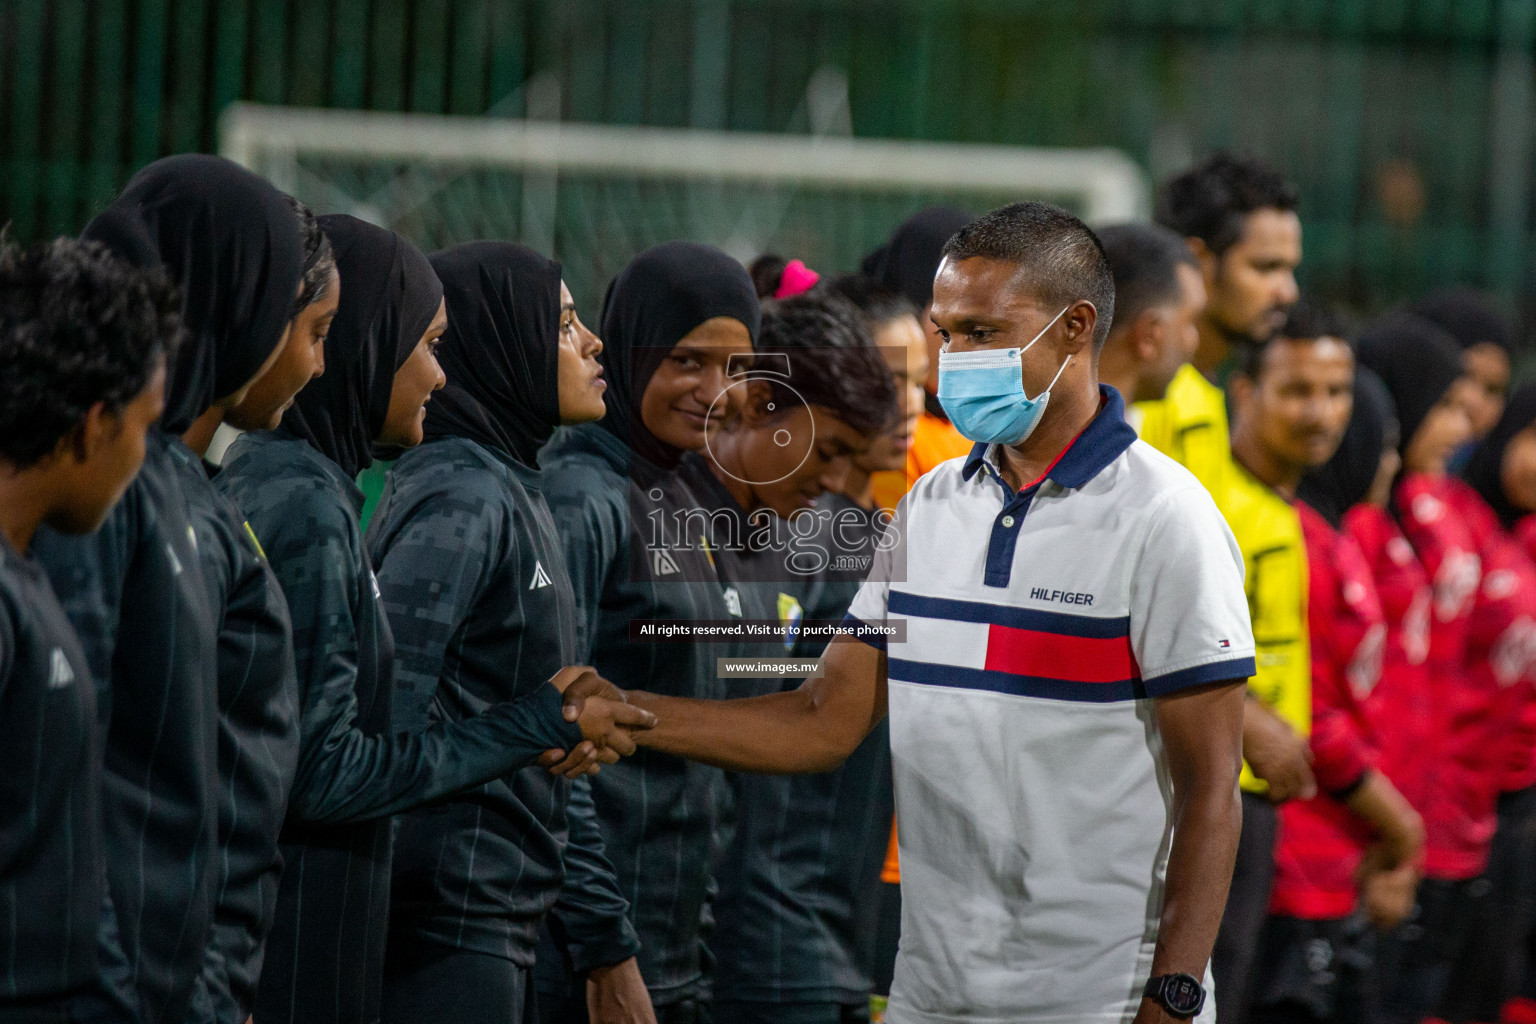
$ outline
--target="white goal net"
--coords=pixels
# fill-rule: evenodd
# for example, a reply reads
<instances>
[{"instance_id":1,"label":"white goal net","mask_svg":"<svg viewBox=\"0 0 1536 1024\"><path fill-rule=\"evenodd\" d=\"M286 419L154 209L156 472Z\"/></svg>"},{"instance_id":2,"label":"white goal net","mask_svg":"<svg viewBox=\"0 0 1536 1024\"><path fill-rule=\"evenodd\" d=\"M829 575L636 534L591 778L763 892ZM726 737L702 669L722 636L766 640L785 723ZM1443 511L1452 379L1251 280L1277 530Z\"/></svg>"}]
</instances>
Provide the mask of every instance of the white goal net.
<instances>
[{"instance_id":1,"label":"white goal net","mask_svg":"<svg viewBox=\"0 0 1536 1024\"><path fill-rule=\"evenodd\" d=\"M925 205L950 204L979 213L1013 200L1053 200L1095 223L1146 217L1150 192L1144 173L1117 149L1050 149L858 139L836 134L762 134L565 123L544 120L355 112L235 104L223 112L220 151L324 212L346 212L401 232L428 251L465 240L491 238L522 242L559 259L582 312L593 323L605 284L635 253L662 240L689 239L717 244L744 261L769 250L825 271L849 270L900 221Z\"/></svg>"}]
</instances>

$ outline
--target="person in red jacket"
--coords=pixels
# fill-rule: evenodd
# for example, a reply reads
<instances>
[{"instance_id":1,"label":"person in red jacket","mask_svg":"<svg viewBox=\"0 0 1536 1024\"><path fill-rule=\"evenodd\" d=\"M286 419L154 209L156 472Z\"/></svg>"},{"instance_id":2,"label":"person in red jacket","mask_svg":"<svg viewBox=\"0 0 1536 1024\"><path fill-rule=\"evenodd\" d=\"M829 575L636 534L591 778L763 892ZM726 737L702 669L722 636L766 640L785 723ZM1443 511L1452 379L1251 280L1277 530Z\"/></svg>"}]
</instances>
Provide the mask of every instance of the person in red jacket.
<instances>
[{"instance_id":1,"label":"person in red jacket","mask_svg":"<svg viewBox=\"0 0 1536 1024\"><path fill-rule=\"evenodd\" d=\"M1481 561L1472 531L1451 502L1452 486L1445 467L1451 454L1470 437L1471 428L1462 393L1467 386L1455 342L1432 324L1408 315L1390 315L1368 328L1357 342L1357 361L1380 375L1388 389L1400 429L1401 474L1392 489L1391 502L1399 526L1431 580L1433 589L1427 659L1426 715L1412 754L1426 763L1417 808L1424 818L1427 836L1423 874L1413 920L1381 942L1379 966L1383 1021L1389 1024L1416 1024L1442 1004L1453 968L1467 944L1487 886L1480 881L1493 831L1495 785L1482 769L1478 747L1482 738L1472 727L1486 698L1480 679L1467 670L1473 608L1482 578Z\"/></svg>"},{"instance_id":2,"label":"person in red jacket","mask_svg":"<svg viewBox=\"0 0 1536 1024\"><path fill-rule=\"evenodd\" d=\"M1398 924L1411 910L1423 843L1423 824L1418 815L1378 766L1380 743L1368 703L1379 690L1388 629L1369 563L1354 540L1341 530L1344 512L1367 497L1380 467L1393 409L1384 385L1370 370L1359 370L1355 380L1353 413L1338 450L1327 464L1304 477L1297 490L1297 510L1306 544L1309 573L1308 617L1312 674L1312 728L1310 743L1320 792L1316 798L1283 804L1270 916L1265 926L1252 1020L1257 1024L1315 1021L1359 1022L1375 1020L1373 925L1384 930Z\"/></svg>"},{"instance_id":3,"label":"person in red jacket","mask_svg":"<svg viewBox=\"0 0 1536 1024\"><path fill-rule=\"evenodd\" d=\"M1476 617L1489 619L1484 628L1490 632L1503 626L1489 663L1503 699L1490 718L1489 746L1504 773L1497 811L1497 825L1485 876L1491 887L1487 914L1476 941L1453 978L1452 991L1467 996L1450 1009L1475 1020L1536 1021L1536 985L1526 985L1536 902L1536 688L1531 664L1536 657L1536 509L1536 384L1516 392L1487 438L1474 451L1464 472L1469 512L1464 513L1484 543L1484 580L1479 604L1489 607Z\"/></svg>"}]
</instances>

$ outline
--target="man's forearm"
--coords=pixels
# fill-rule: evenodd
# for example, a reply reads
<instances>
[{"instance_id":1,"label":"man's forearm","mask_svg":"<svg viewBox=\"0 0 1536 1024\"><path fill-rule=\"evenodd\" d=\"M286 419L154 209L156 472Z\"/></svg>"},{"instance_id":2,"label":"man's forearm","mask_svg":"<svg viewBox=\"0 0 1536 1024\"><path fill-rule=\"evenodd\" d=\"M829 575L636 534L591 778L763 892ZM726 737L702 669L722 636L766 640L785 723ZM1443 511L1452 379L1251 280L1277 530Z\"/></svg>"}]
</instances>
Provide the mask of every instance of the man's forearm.
<instances>
[{"instance_id":1,"label":"man's forearm","mask_svg":"<svg viewBox=\"0 0 1536 1024\"><path fill-rule=\"evenodd\" d=\"M823 656L823 673L795 690L727 701L676 698L641 692L629 693L629 701L657 714L658 726L634 735L638 745L732 770L768 774L830 771L847 758L885 713L885 655L856 640L838 640L829 645Z\"/></svg>"},{"instance_id":2,"label":"man's forearm","mask_svg":"<svg viewBox=\"0 0 1536 1024\"><path fill-rule=\"evenodd\" d=\"M1421 855L1425 839L1422 818L1384 775L1374 770L1369 771L1345 803L1350 811L1370 824L1379 836L1385 861L1380 867L1394 869L1404 863L1416 860Z\"/></svg>"},{"instance_id":3,"label":"man's forearm","mask_svg":"<svg viewBox=\"0 0 1536 1024\"><path fill-rule=\"evenodd\" d=\"M1214 784L1202 785L1181 798L1176 791L1173 839L1167 868L1164 906L1152 969L1152 977L1175 972L1202 978L1213 948L1225 907L1242 825L1242 810L1234 775L1231 785Z\"/></svg>"},{"instance_id":4,"label":"man's forearm","mask_svg":"<svg viewBox=\"0 0 1536 1024\"><path fill-rule=\"evenodd\" d=\"M757 697L718 701L670 697L635 691L627 694L630 701L658 715L657 727L634 736L637 745L732 770L768 774L823 772L833 769L847 757L867 730L850 739L849 731L823 720L818 702L808 687Z\"/></svg>"}]
</instances>

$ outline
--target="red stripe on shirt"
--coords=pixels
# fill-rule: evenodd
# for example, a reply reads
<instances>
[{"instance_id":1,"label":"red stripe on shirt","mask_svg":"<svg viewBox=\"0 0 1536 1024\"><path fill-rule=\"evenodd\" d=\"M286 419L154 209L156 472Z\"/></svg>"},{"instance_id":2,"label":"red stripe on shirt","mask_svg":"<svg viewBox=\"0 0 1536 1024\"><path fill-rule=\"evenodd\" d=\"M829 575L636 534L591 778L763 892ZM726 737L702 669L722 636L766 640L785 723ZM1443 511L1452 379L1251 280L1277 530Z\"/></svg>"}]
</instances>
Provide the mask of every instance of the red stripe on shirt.
<instances>
[{"instance_id":1,"label":"red stripe on shirt","mask_svg":"<svg viewBox=\"0 0 1536 1024\"><path fill-rule=\"evenodd\" d=\"M1086 638L991 624L989 630L985 669L1029 676L1093 683L1111 683L1139 678L1139 669L1131 649L1129 637Z\"/></svg>"}]
</instances>

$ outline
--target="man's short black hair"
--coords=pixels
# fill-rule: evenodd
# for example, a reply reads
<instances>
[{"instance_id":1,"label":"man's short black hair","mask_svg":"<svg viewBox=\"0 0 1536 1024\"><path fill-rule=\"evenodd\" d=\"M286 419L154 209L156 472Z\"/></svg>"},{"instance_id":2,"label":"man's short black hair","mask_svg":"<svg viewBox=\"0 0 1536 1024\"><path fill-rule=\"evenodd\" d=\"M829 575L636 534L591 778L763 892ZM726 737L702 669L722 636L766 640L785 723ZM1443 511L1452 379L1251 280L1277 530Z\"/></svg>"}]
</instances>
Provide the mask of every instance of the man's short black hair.
<instances>
[{"instance_id":1,"label":"man's short black hair","mask_svg":"<svg viewBox=\"0 0 1536 1024\"><path fill-rule=\"evenodd\" d=\"M1298 189L1277 171L1260 161L1218 152L1186 171L1166 181L1157 194L1155 220L1186 238L1200 238L1215 255L1221 255L1242 237L1245 216L1266 208L1293 213L1298 207Z\"/></svg>"},{"instance_id":2,"label":"man's short black hair","mask_svg":"<svg viewBox=\"0 0 1536 1024\"><path fill-rule=\"evenodd\" d=\"M303 256L301 286L291 312L291 318L297 316L307 307L323 298L329 283L330 274L336 265L333 249L311 208L306 204L291 196L286 196L299 221Z\"/></svg>"},{"instance_id":3,"label":"man's short black hair","mask_svg":"<svg viewBox=\"0 0 1536 1024\"><path fill-rule=\"evenodd\" d=\"M1114 281L1116 322L1129 326L1148 309L1179 304L1183 297L1177 269L1182 264L1198 269L1198 264L1183 238L1166 228L1153 224L1127 223L1108 226L1099 230L1097 234L1108 258Z\"/></svg>"},{"instance_id":4,"label":"man's short black hair","mask_svg":"<svg viewBox=\"0 0 1536 1024\"><path fill-rule=\"evenodd\" d=\"M872 334L888 323L908 317L916 319L920 312L907 297L886 287L873 277L859 273L846 273L834 277L818 286L845 299L858 309L863 318L866 329Z\"/></svg>"},{"instance_id":5,"label":"man's short black hair","mask_svg":"<svg viewBox=\"0 0 1536 1024\"><path fill-rule=\"evenodd\" d=\"M844 298L825 292L811 292L764 304L762 323L755 349L755 377L768 382L773 390L773 400L780 409L795 409L802 398L808 405L823 406L861 434L878 434L890 428L897 418L897 397L891 373L878 349L873 345L859 310ZM788 363L788 381L771 371Z\"/></svg>"},{"instance_id":6,"label":"man's short black hair","mask_svg":"<svg viewBox=\"0 0 1536 1024\"><path fill-rule=\"evenodd\" d=\"M943 256L954 261L980 257L1019 264L1037 298L1054 312L1078 300L1090 301L1098 312L1092 347L1097 354L1108 335L1114 313L1115 285L1102 243L1081 219L1048 203L1031 201L1011 204L991 212L962 227L944 246Z\"/></svg>"},{"instance_id":7,"label":"man's short black hair","mask_svg":"<svg viewBox=\"0 0 1536 1024\"><path fill-rule=\"evenodd\" d=\"M1285 322L1269 341L1239 345L1240 362L1239 367L1241 374L1256 381L1263 371L1265 358L1272 344L1287 341L1313 341L1326 338L1343 341L1349 336L1344 323L1339 316L1323 307L1302 300L1289 309Z\"/></svg>"},{"instance_id":8,"label":"man's short black hair","mask_svg":"<svg viewBox=\"0 0 1536 1024\"><path fill-rule=\"evenodd\" d=\"M172 351L182 336L179 290L160 269L139 269L112 255L101 243L61 237L23 249L0 243L0 459L17 468L28 468L52 452L79 424L91 407L100 401L115 413L137 397L147 385L162 354Z\"/></svg>"}]
</instances>

